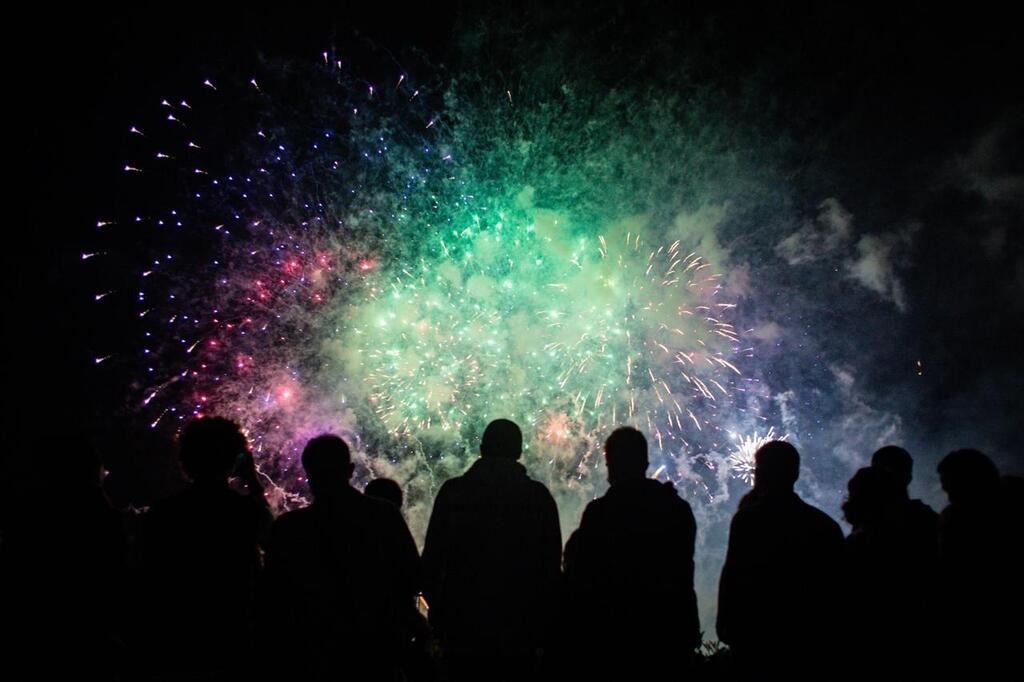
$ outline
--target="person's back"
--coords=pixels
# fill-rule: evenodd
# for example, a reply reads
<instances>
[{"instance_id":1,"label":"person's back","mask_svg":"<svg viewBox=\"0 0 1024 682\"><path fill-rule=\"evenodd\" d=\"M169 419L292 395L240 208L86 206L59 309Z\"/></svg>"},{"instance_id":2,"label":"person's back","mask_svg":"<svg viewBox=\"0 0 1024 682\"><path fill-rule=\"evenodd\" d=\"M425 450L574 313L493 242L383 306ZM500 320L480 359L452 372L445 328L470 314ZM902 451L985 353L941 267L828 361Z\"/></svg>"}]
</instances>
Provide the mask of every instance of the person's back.
<instances>
[{"instance_id":1,"label":"person's back","mask_svg":"<svg viewBox=\"0 0 1024 682\"><path fill-rule=\"evenodd\" d=\"M1000 656L1007 660L1019 634L1020 613L1013 608L1011 596L1018 588L1020 575L1014 571L1012 553L1020 548L1021 528L1013 528L1002 501L998 469L987 456L977 450L964 449L950 452L937 466L940 479L950 504L941 512L939 522L939 552L940 572L939 595L944 613L944 651L948 657L948 663L957 666L990 666L994 670L999 667L992 663ZM984 660L973 660L973 653L965 644L980 633L992 642L991 655Z\"/></svg>"},{"instance_id":2,"label":"person's back","mask_svg":"<svg viewBox=\"0 0 1024 682\"><path fill-rule=\"evenodd\" d=\"M414 541L398 509L387 502L366 496L349 485L352 468L348 446L337 436L321 436L310 441L303 454L303 462L314 496L313 505L281 515L273 526L267 554L263 593L268 627L279 633L283 646L290 654L281 672L319 679L344 674L359 676L372 674L375 679L394 679L397 675L397 660L403 636L407 633L407 611L412 607L418 587L418 556Z\"/></svg>"},{"instance_id":3,"label":"person's back","mask_svg":"<svg viewBox=\"0 0 1024 682\"><path fill-rule=\"evenodd\" d=\"M254 591L260 564L260 544L270 521L270 514L254 475L247 476L251 494L242 495L228 487L228 476L246 456L251 468L251 453L237 425L223 418L202 418L187 426L181 438L181 463L192 483L185 491L154 504L146 515L143 530L143 557L149 616L153 619L148 660L155 669L218 674L237 665L251 638Z\"/></svg>"},{"instance_id":4,"label":"person's back","mask_svg":"<svg viewBox=\"0 0 1024 682\"><path fill-rule=\"evenodd\" d=\"M556 504L545 487L527 476L524 468L516 461L521 451L521 433L513 423L500 419L487 427L481 446L481 456L464 475L447 481L437 495L429 524L423 556L425 594L429 604L431 623L439 637L456 678L479 664L485 667L495 660L505 660L506 666L497 672L509 672L518 666L531 666L535 650L543 645L560 569L561 541Z\"/></svg>"},{"instance_id":5,"label":"person's back","mask_svg":"<svg viewBox=\"0 0 1024 682\"><path fill-rule=\"evenodd\" d=\"M952 452L941 461L938 467L941 482L949 498L949 505L941 512L939 524L939 551L948 576L964 584L983 579L996 567L1003 539L1001 535L1001 512L998 470L987 456L975 450L964 449Z\"/></svg>"},{"instance_id":6,"label":"person's back","mask_svg":"<svg viewBox=\"0 0 1024 682\"><path fill-rule=\"evenodd\" d=\"M862 663L867 666L873 657L885 657L891 669L898 665L905 671L925 672L926 653L933 648L937 631L934 593L936 577L938 514L922 501L910 498L909 487L913 477L913 459L903 447L888 445L873 452L870 467L857 472L849 484L849 496L844 512L853 529L846 543L847 578L849 582L849 638L862 644Z\"/></svg>"},{"instance_id":7,"label":"person's back","mask_svg":"<svg viewBox=\"0 0 1024 682\"><path fill-rule=\"evenodd\" d=\"M163 575L170 582L162 587L172 604L182 605L184 601L201 608L242 597L236 590L241 581L250 582L255 579L259 566L259 514L248 499L227 487L206 486L198 485L153 505L147 514L144 527L144 560L149 569Z\"/></svg>"},{"instance_id":8,"label":"person's back","mask_svg":"<svg viewBox=\"0 0 1024 682\"><path fill-rule=\"evenodd\" d=\"M617 671L649 676L666 671L665 663L677 671L700 644L700 629L693 583L696 526L691 507L679 497L673 485L646 478L647 444L642 434L633 428L616 429L606 442L606 459L611 486L605 495L588 504L579 527L569 539L565 551L567 602L567 626L572 635L570 647L576 649L603 638L608 644L600 657L592 660L595 674L609 666ZM578 651L568 651L567 656L578 660ZM565 663L572 668L581 661Z\"/></svg>"},{"instance_id":9,"label":"person's back","mask_svg":"<svg viewBox=\"0 0 1024 682\"><path fill-rule=\"evenodd\" d=\"M720 639L731 647L743 664L755 663L775 668L787 665L810 668L835 648L835 624L839 616L839 584L843 550L843 535L837 523L823 512L801 500L792 489L798 475L799 455L789 443L774 441L762 447L755 456L755 486L759 493L735 514L731 523L728 549L720 580L717 629Z\"/></svg>"},{"instance_id":10,"label":"person's back","mask_svg":"<svg viewBox=\"0 0 1024 682\"><path fill-rule=\"evenodd\" d=\"M844 618L847 645L859 653L854 665L864 672L882 665L895 673L903 674L926 669L929 651L934 645L934 538L921 537L921 522L909 509L900 480L885 470L874 466L858 470L848 484L849 494L842 510L853 529L846 541L845 572L846 614Z\"/></svg>"},{"instance_id":11,"label":"person's back","mask_svg":"<svg viewBox=\"0 0 1024 682\"><path fill-rule=\"evenodd\" d=\"M421 612L419 598L413 603L409 603L405 609L403 653L403 671L407 680L413 682L432 679L434 672L434 662L432 654L432 640L429 626L425 615ZM367 483L363 491L366 496L385 501L401 511L404 503L404 491L397 481L387 478L376 478Z\"/></svg>"},{"instance_id":12,"label":"person's back","mask_svg":"<svg viewBox=\"0 0 1024 682\"><path fill-rule=\"evenodd\" d=\"M908 541L913 543L914 550L929 555L937 553L937 531L939 515L925 503L918 499L911 499L909 495L909 486L912 480L913 461L909 453L901 447L889 445L877 450L872 456L872 467L882 470L894 480L899 490L900 504L899 517Z\"/></svg>"}]
</instances>

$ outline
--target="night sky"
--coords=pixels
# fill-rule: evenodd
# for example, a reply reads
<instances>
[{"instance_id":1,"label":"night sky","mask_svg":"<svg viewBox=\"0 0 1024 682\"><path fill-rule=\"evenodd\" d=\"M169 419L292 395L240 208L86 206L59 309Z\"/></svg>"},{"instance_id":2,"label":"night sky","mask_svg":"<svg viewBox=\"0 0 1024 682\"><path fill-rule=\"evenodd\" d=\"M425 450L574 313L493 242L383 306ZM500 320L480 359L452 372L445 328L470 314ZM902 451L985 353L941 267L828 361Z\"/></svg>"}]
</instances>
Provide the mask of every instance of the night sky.
<instances>
[{"instance_id":1,"label":"night sky","mask_svg":"<svg viewBox=\"0 0 1024 682\"><path fill-rule=\"evenodd\" d=\"M916 457L914 494L939 507L944 503L933 467L949 449L972 446L989 453L1004 472L1022 474L1019 396L1024 386L1020 348L1024 292L1021 52L1010 16L993 11L951 12L922 3L895 10L848 7L669 8L655 3L571 3L557 10L530 3L488 9L449 3L400 10L336 2L329 11L242 12L154 5L98 14L72 10L22 20L17 58L7 63L16 84L7 105L25 119L6 129L24 159L13 164L5 260L5 407L10 471L23 471L36 432L55 423L87 429L106 450L115 499L143 505L175 485L166 444L174 426L154 430L138 399L147 394L137 301L122 295L97 306L96 293L133 290L138 265L169 242L182 254L217 254L201 235L161 242L146 228L98 235L97 220L160 203L181 190L175 183L126 189L123 167L137 151L128 129L158 109L160 99L194 91L210 73L245 84L254 73L301 74L329 51L366 82L391 84L400 72L425 83L425 107L458 112L445 132L463 156L455 160L492 203L570 217L579 225L643 216L685 234L720 271L750 357L745 371L757 380L760 433L771 426L797 444L806 464L799 490L837 518L846 480L882 443L899 442ZM700 469L721 465L729 450L701 442L706 451L671 457L682 494L695 500L708 554L720 553L726 519L743 484ZM239 99L238 114L222 107L206 118L207 154L229 165L247 159L245 104ZM339 425L378 445L358 407ZM490 94L506 92L519 117L496 121ZM195 282L179 291L194 298L208 270L185 265L178 278ZM291 118L279 107L278 121L296 122L289 139L302 140L303 111ZM182 357L159 352L160 371L177 372ZM749 421L714 416L724 428L751 431ZM111 254L99 266L81 259L97 248ZM519 166L510 141L533 147ZM379 246L374 235L358 237L368 253ZM566 536L576 508L562 509ZM396 453L387 472L407 472ZM703 561L709 576L720 557Z\"/></svg>"}]
</instances>

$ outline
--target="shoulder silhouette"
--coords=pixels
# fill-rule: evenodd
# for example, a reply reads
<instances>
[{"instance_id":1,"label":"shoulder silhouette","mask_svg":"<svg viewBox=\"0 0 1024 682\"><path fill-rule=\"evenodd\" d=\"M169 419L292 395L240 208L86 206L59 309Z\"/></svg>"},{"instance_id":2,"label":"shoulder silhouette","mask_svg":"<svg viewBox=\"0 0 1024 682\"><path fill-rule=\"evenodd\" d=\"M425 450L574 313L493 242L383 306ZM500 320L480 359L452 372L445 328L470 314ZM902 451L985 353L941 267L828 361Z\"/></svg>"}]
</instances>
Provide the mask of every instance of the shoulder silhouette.
<instances>
[{"instance_id":1,"label":"shoulder silhouette","mask_svg":"<svg viewBox=\"0 0 1024 682\"><path fill-rule=\"evenodd\" d=\"M600 676L601 672L652 678L678 672L701 643L697 606L693 583L696 525L690 506L678 496L673 485L647 478L648 460L647 443L642 433L628 426L615 430L605 442L605 458L610 486L606 494L587 505L579 527L571 536L565 548L565 578L567 594L567 631L572 637L565 647L570 651L584 650L593 642L606 638L606 646L598 658L573 656L564 664L570 669L591 665L588 674Z\"/></svg>"},{"instance_id":2,"label":"shoulder silhouette","mask_svg":"<svg viewBox=\"0 0 1024 682\"><path fill-rule=\"evenodd\" d=\"M901 503L908 523L912 524L914 532L918 534L918 539L933 545L936 541L938 514L921 500L909 498L909 486L912 480L913 461L909 453L901 447L890 445L881 448L873 454L871 466L884 471L892 477L900 488Z\"/></svg>"},{"instance_id":3,"label":"shoulder silhouette","mask_svg":"<svg viewBox=\"0 0 1024 682\"><path fill-rule=\"evenodd\" d=\"M530 478L518 460L522 451L522 435L517 425L507 420L496 420L487 426L480 445L481 456L463 475L443 483L434 503L424 546L424 591L430 607L430 621L441 643L452 679L514 678L530 674L536 664L536 650L545 645L560 567L561 538L556 504L546 487Z\"/></svg>"},{"instance_id":4,"label":"shoulder silhouette","mask_svg":"<svg viewBox=\"0 0 1024 682\"><path fill-rule=\"evenodd\" d=\"M847 501L843 505L844 514L853 529L846 541L846 622L847 644L860 652L855 665L865 672L882 665L891 671L906 674L924 669L929 648L934 647L934 564L936 556L935 525L925 513L907 497L906 487L910 479L910 457L903 449L888 446L874 455L873 462L884 461L886 456L898 456L901 467L884 469L877 465L861 469L849 480Z\"/></svg>"},{"instance_id":5,"label":"shoulder silhouette","mask_svg":"<svg viewBox=\"0 0 1024 682\"><path fill-rule=\"evenodd\" d=\"M387 478L379 478L371 481L367 484L364 490L364 494L371 497L389 502L399 509L403 507L404 497L402 489L398 482Z\"/></svg>"},{"instance_id":6,"label":"shoulder silhouette","mask_svg":"<svg viewBox=\"0 0 1024 682\"><path fill-rule=\"evenodd\" d=\"M1001 512L999 502L1000 480L997 468L987 456L977 450L964 449L950 452L937 466L942 486L948 497L949 504L942 512L939 525L939 550L946 569L952 572L949 577L979 577L993 568L1000 545L999 531Z\"/></svg>"},{"instance_id":7,"label":"shoulder silhouette","mask_svg":"<svg viewBox=\"0 0 1024 682\"><path fill-rule=\"evenodd\" d=\"M323 435L312 439L303 450L302 461L313 498L311 506L284 514L274 523L267 555L264 587L269 627L283 636L285 649L291 653L281 671L321 680L347 674L360 678L371 675L376 679L397 679L400 674L399 656L407 629L407 618L418 591L419 560L415 543L398 509L392 504L360 493L349 484L354 468L348 446L339 436Z\"/></svg>"},{"instance_id":8,"label":"shoulder silhouette","mask_svg":"<svg viewBox=\"0 0 1024 682\"><path fill-rule=\"evenodd\" d=\"M1016 522L1006 495L1008 491L991 459L977 450L963 449L950 452L938 465L938 475L950 502L939 518L940 595L943 601L945 635L943 649L949 665L961 668L987 665L985 672L995 672L1012 661L1013 652L1021 635L1021 601L1020 560L1023 530ZM983 631L991 643L992 654L983 661L971 661L972 651L962 643L971 639Z\"/></svg>"},{"instance_id":9,"label":"shoulder silhouette","mask_svg":"<svg viewBox=\"0 0 1024 682\"><path fill-rule=\"evenodd\" d=\"M771 441L755 452L755 476L754 493L735 514L731 523L727 553L720 580L717 629L720 639L732 648L740 665L746 667L756 664L764 669L813 669L837 646L835 623L844 537L837 523L824 513L800 499L793 489L799 475L800 457L795 447L784 441Z\"/></svg>"},{"instance_id":10,"label":"shoulder silhouette","mask_svg":"<svg viewBox=\"0 0 1024 682\"><path fill-rule=\"evenodd\" d=\"M146 517L143 532L143 560L150 610L155 619L148 658L158 670L218 675L236 669L251 645L255 585L260 567L260 547L272 519L253 465L248 443L237 424L221 417L203 417L188 423L180 438L180 463L191 484L181 493L153 505ZM229 485L229 476L235 474L248 494L240 494Z\"/></svg>"}]
</instances>

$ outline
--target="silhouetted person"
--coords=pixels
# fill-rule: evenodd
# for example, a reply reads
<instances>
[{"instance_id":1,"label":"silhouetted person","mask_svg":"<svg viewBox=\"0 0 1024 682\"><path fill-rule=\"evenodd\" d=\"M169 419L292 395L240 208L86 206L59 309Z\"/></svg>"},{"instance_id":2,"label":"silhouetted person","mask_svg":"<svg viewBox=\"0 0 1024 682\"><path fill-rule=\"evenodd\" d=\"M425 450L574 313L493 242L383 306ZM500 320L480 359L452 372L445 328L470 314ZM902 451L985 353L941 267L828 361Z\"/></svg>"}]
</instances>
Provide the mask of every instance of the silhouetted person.
<instances>
[{"instance_id":1,"label":"silhouetted person","mask_svg":"<svg viewBox=\"0 0 1024 682\"><path fill-rule=\"evenodd\" d=\"M843 507L844 515L854 529L846 540L846 646L858 653L850 664L863 673L880 669L902 674L921 673L933 664L934 634L934 588L935 544L933 532L921 526L921 516L907 504L904 480L876 466L859 469L848 483L848 498Z\"/></svg>"},{"instance_id":2,"label":"silhouetted person","mask_svg":"<svg viewBox=\"0 0 1024 682\"><path fill-rule=\"evenodd\" d=\"M528 679L537 664L537 650L546 644L561 561L561 538L556 504L545 486L529 478L524 467L517 462L522 450L522 433L512 421L500 419L487 425L480 447L481 456L464 475L445 481L438 493L430 519L423 553L424 591L430 607L430 621L442 646L452 680Z\"/></svg>"},{"instance_id":3,"label":"silhouetted person","mask_svg":"<svg viewBox=\"0 0 1024 682\"><path fill-rule=\"evenodd\" d=\"M364 494L374 498L383 500L393 504L396 508L401 509L403 505L404 498L401 486L395 480L384 478L378 478L369 482L364 489Z\"/></svg>"},{"instance_id":4,"label":"silhouetted person","mask_svg":"<svg viewBox=\"0 0 1024 682\"><path fill-rule=\"evenodd\" d=\"M926 543L934 550L937 542L937 533L938 515L930 506L918 499L911 499L909 495L909 486L912 480L913 460L906 450L898 446L888 445L879 449L873 454L871 465L888 473L900 485L900 495L904 511L913 527L919 534L918 541Z\"/></svg>"},{"instance_id":5,"label":"silhouetted person","mask_svg":"<svg viewBox=\"0 0 1024 682\"><path fill-rule=\"evenodd\" d=\"M182 468L191 482L185 491L153 505L146 517L143 530L143 559L149 602L151 645L147 659L152 668L165 676L200 676L223 677L241 674L250 661L255 584L260 566L260 545L272 521L246 439L235 422L219 417L205 417L191 421L181 434L179 455ZM249 492L245 496L229 487L229 476L234 472Z\"/></svg>"},{"instance_id":6,"label":"silhouetted person","mask_svg":"<svg viewBox=\"0 0 1024 682\"><path fill-rule=\"evenodd\" d=\"M702 641L693 582L696 526L690 505L679 497L671 482L662 483L646 477L649 462L646 438L636 429L625 427L614 430L605 443L605 456L610 487L605 495L587 504L579 528L572 534L565 548L565 579L568 596L567 629L571 635L568 669L575 672L589 667L580 677L629 676L635 679L653 679L673 672L678 673ZM588 650L599 642L602 650L591 654Z\"/></svg>"},{"instance_id":7,"label":"silhouetted person","mask_svg":"<svg viewBox=\"0 0 1024 682\"><path fill-rule=\"evenodd\" d=\"M1019 556L1024 530L1014 524L1006 506L997 468L987 456L976 450L965 449L950 452L937 466L942 486L948 495L949 505L941 512L939 524L939 546L941 573L940 595L945 607L946 638L943 649L949 656L948 664L958 667L990 666L995 669L1015 651L1021 634L1021 613ZM971 643L979 633L985 633L986 644L983 658Z\"/></svg>"},{"instance_id":8,"label":"silhouetted person","mask_svg":"<svg viewBox=\"0 0 1024 682\"><path fill-rule=\"evenodd\" d=\"M418 593L419 559L415 543L397 507L387 502L364 495L349 484L354 469L347 443L335 435L323 435L309 441L301 457L314 500L310 506L284 514L274 523L266 559L264 590L268 631L277 640L273 646L281 651L279 662L281 672L299 679L398 679L405 640L412 637L406 618Z\"/></svg>"},{"instance_id":9,"label":"silhouetted person","mask_svg":"<svg viewBox=\"0 0 1024 682\"><path fill-rule=\"evenodd\" d=\"M402 655L402 664L403 672L408 680L413 681L434 679L435 667L431 649L432 641L429 626L426 619L420 611L418 601L409 603L405 618L405 628L408 634ZM364 495L382 500L401 510L404 502L403 490L398 482L387 478L377 478L369 482L364 489Z\"/></svg>"},{"instance_id":10,"label":"silhouetted person","mask_svg":"<svg viewBox=\"0 0 1024 682\"><path fill-rule=\"evenodd\" d=\"M741 668L748 670L803 672L816 669L836 649L836 627L844 538L838 524L821 511L801 500L792 489L799 475L800 458L797 451L789 442L771 441L755 452L755 493L734 516L731 523L727 553L720 580L717 625L719 638L731 647Z\"/></svg>"},{"instance_id":11,"label":"silhouetted person","mask_svg":"<svg viewBox=\"0 0 1024 682\"><path fill-rule=\"evenodd\" d=\"M3 668L12 679L69 679L73 678L112 679L124 673L125 596L127 579L127 542L122 516L112 508L101 487L101 459L89 440L75 434L40 434L25 455L33 460L36 478L35 497L23 501L6 521L0 558L0 578L4 596L1 610L5 624Z\"/></svg>"}]
</instances>

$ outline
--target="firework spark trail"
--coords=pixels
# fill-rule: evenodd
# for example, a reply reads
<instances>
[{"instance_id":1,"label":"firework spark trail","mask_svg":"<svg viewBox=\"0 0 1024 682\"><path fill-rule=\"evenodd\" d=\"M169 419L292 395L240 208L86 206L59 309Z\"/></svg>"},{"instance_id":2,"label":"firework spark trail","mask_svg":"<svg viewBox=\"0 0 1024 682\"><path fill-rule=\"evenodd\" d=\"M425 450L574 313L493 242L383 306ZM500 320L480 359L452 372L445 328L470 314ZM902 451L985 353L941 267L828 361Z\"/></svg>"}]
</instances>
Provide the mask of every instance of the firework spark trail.
<instances>
[{"instance_id":1,"label":"firework spark trail","mask_svg":"<svg viewBox=\"0 0 1024 682\"><path fill-rule=\"evenodd\" d=\"M280 480L295 476L294 460L302 441L317 430L336 429L346 398L312 384L319 364L320 311L346 296L361 296L374 278L378 258L388 253L387 241L401 241L401 227L437 200L444 154L421 131L436 114L408 101L412 94L399 86L386 97L370 95L352 78L331 65L309 75L308 92L296 95L293 81L276 82L288 94L272 100L270 78L261 78L255 102L220 80L216 89L208 78L187 106L164 99L160 107L175 113L150 126L129 126L136 159L125 166L138 181L125 191L141 195L139 213L96 223L107 230L155 228L153 256L130 289L137 292L144 328L145 395L139 399L140 407L158 411L153 427L170 417L174 423L211 411L235 416L245 425L270 474ZM229 144L202 138L202 132L220 132L202 114L220 110L231 97L253 109L239 118L240 139ZM293 108L303 110L302 125L287 126ZM402 150L399 159L387 156L392 145ZM167 198L159 192L164 184L175 188ZM98 258L106 252L87 252L82 260ZM114 293L105 290L94 297L98 303Z\"/></svg>"},{"instance_id":2,"label":"firework spark trail","mask_svg":"<svg viewBox=\"0 0 1024 682\"><path fill-rule=\"evenodd\" d=\"M755 467L754 454L764 445L773 440L787 440L788 434L776 437L774 427L770 427L763 436L758 432L742 436L733 433L733 437L737 440L735 450L727 457L726 462L732 475L751 485L754 483L754 473Z\"/></svg>"},{"instance_id":3,"label":"firework spark trail","mask_svg":"<svg viewBox=\"0 0 1024 682\"><path fill-rule=\"evenodd\" d=\"M630 413L637 424L652 425L660 446L696 428L681 419L704 403L728 400L739 373L725 357L735 356L737 338L729 325L709 315L730 305L715 303L720 276L702 273L677 277L673 271L701 261L698 255L681 256L678 246L647 248L640 236L628 231L615 240L579 238L553 249L554 236L539 236L533 223L521 228L463 231L458 242L445 246L441 260L419 263L417 272L405 271L385 291L358 307L349 322L360 345L344 349L348 376L365 376L376 413L395 437L413 438L432 429L458 434L468 420L485 421L502 413L549 434L594 446L619 415ZM628 410L640 398L642 412Z\"/></svg>"},{"instance_id":4,"label":"firework spark trail","mask_svg":"<svg viewBox=\"0 0 1024 682\"><path fill-rule=\"evenodd\" d=\"M262 474L275 482L275 504L291 507L304 488L296 459L306 439L322 431L341 432L353 442L365 474L390 475L404 482L414 505L427 505L439 481L463 469L485 422L500 415L518 420L528 433L527 466L563 494L585 500L599 484L600 443L611 428L629 422L648 432L658 464L671 473L690 455L723 451L725 436L758 415L755 384L719 259L690 224L695 220L674 186L661 179L667 163L706 163L672 115L625 125L614 112L619 103L601 95L603 127L573 133L575 114L531 106L530 92L520 92L513 111L502 88L480 102L446 96L447 108L431 109L430 89L401 72L385 86L356 79L335 60L321 64L252 78L197 79L195 93L161 102L161 118L127 128L134 152L125 164L126 193L139 195L138 208L97 221L97 247L82 255L89 264L102 260L117 231L149 229L150 253L133 280L96 291L97 306L128 293L139 317L143 344L136 359L96 352L96 365L142 366L137 406L151 426L180 425L195 414L218 413L238 419L250 435ZM623 169L623 161L655 125L669 143ZM231 115L220 127L207 121L226 111ZM226 127L234 133L227 142L215 136ZM427 515L412 511L415 530Z\"/></svg>"}]
</instances>

